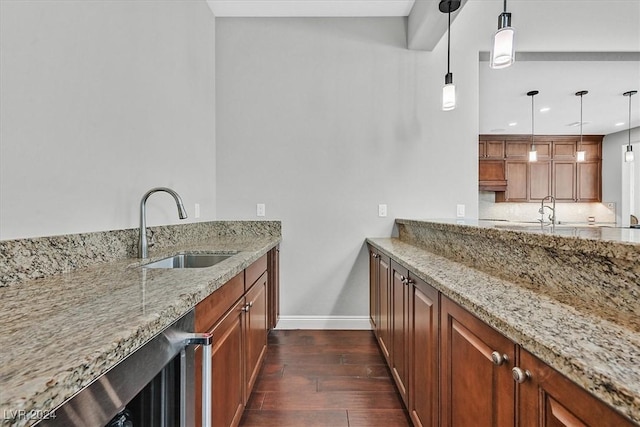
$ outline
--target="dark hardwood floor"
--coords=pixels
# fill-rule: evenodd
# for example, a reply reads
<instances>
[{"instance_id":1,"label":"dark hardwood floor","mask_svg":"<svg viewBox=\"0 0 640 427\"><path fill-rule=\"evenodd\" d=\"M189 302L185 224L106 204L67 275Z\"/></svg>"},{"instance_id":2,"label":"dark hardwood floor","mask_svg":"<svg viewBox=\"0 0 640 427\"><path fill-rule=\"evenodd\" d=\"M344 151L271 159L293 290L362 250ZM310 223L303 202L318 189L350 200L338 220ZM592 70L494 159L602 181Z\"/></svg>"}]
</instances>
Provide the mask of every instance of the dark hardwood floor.
<instances>
[{"instance_id":1,"label":"dark hardwood floor","mask_svg":"<svg viewBox=\"0 0 640 427\"><path fill-rule=\"evenodd\" d=\"M411 424L371 331L332 331L289 330L285 331L272 331L269 336L268 352L261 372L240 423L244 427L312 427L316 426L339 427L405 427Z\"/></svg>"}]
</instances>

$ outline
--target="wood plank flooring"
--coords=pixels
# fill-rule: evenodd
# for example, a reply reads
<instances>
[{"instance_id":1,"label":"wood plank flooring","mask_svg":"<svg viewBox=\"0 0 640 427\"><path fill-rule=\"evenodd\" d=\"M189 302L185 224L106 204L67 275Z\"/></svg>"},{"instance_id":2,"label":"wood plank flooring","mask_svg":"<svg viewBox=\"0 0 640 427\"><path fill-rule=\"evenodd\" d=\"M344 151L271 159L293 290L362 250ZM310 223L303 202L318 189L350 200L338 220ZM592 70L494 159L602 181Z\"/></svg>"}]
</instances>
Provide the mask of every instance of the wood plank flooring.
<instances>
[{"instance_id":1,"label":"wood plank flooring","mask_svg":"<svg viewBox=\"0 0 640 427\"><path fill-rule=\"evenodd\" d=\"M288 330L284 331L272 331L269 336L269 345L266 359L240 423L243 427L407 427L411 424L373 335L371 331L333 331Z\"/></svg>"}]
</instances>

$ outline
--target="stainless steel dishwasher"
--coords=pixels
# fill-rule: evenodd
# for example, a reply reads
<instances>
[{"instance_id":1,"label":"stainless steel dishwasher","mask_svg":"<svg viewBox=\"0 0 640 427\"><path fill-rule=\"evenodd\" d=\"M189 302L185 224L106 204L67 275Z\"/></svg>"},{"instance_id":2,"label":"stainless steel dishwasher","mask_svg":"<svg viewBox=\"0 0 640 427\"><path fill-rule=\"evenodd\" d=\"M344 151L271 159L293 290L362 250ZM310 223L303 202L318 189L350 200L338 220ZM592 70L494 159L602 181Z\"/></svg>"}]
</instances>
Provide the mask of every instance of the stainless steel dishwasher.
<instances>
[{"instance_id":1,"label":"stainless steel dishwasher","mask_svg":"<svg viewBox=\"0 0 640 427\"><path fill-rule=\"evenodd\" d=\"M211 427L211 361L212 335L194 333L194 309L179 319L73 397L54 410L57 417L41 421L38 426L91 427L193 427L195 423L194 405L195 383L195 345L203 345L202 426Z\"/></svg>"}]
</instances>

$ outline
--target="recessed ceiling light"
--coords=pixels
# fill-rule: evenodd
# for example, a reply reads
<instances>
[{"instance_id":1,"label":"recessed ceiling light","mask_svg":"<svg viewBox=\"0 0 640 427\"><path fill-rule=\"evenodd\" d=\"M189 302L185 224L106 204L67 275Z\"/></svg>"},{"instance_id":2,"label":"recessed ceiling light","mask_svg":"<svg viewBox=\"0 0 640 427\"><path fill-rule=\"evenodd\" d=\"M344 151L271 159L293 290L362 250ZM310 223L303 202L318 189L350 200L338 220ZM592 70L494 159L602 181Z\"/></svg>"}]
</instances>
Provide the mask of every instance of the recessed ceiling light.
<instances>
[{"instance_id":1,"label":"recessed ceiling light","mask_svg":"<svg viewBox=\"0 0 640 427\"><path fill-rule=\"evenodd\" d=\"M547 112L550 111L550 107L543 107L538 111L545 113L543 112Z\"/></svg>"},{"instance_id":2,"label":"recessed ceiling light","mask_svg":"<svg viewBox=\"0 0 640 427\"><path fill-rule=\"evenodd\" d=\"M621 126L625 124L625 122L619 122L614 125L616 126Z\"/></svg>"},{"instance_id":3,"label":"recessed ceiling light","mask_svg":"<svg viewBox=\"0 0 640 427\"><path fill-rule=\"evenodd\" d=\"M578 121L567 124L566 126L571 127L576 127L580 126L580 122ZM583 125L590 124L590 122L588 121L583 121L582 123Z\"/></svg>"},{"instance_id":4,"label":"recessed ceiling light","mask_svg":"<svg viewBox=\"0 0 640 427\"><path fill-rule=\"evenodd\" d=\"M516 126L517 124L517 122L512 122L508 124L510 127Z\"/></svg>"}]
</instances>

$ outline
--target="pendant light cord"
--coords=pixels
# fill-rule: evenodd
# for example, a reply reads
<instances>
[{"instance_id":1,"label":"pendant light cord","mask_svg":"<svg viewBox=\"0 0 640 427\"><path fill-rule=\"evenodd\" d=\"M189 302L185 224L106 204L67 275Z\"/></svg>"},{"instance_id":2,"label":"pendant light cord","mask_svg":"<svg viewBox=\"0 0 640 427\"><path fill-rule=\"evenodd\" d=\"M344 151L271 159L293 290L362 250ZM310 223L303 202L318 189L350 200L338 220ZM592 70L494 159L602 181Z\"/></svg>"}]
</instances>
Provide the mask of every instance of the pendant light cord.
<instances>
[{"instance_id":1,"label":"pendant light cord","mask_svg":"<svg viewBox=\"0 0 640 427\"><path fill-rule=\"evenodd\" d=\"M581 146L583 138L583 94L580 94L580 148L582 148Z\"/></svg>"},{"instance_id":2,"label":"pendant light cord","mask_svg":"<svg viewBox=\"0 0 640 427\"><path fill-rule=\"evenodd\" d=\"M531 110L531 114L532 120L531 118L532 128L532 139L531 137L532 143L532 151L533 151L535 147L534 140L534 98L535 94L531 96L532 104Z\"/></svg>"},{"instance_id":3,"label":"pendant light cord","mask_svg":"<svg viewBox=\"0 0 640 427\"><path fill-rule=\"evenodd\" d=\"M451 73L450 72L450 45L451 25L451 3L449 3L448 18L448 29L447 33L448 35L447 56L447 74Z\"/></svg>"},{"instance_id":4,"label":"pendant light cord","mask_svg":"<svg viewBox=\"0 0 640 427\"><path fill-rule=\"evenodd\" d=\"M628 146L631 146L631 100L633 93L632 91L629 95L629 105L628 110L629 108L628 123Z\"/></svg>"},{"instance_id":5,"label":"pendant light cord","mask_svg":"<svg viewBox=\"0 0 640 427\"><path fill-rule=\"evenodd\" d=\"M507 13L507 0L504 0L504 13Z\"/></svg>"}]
</instances>

